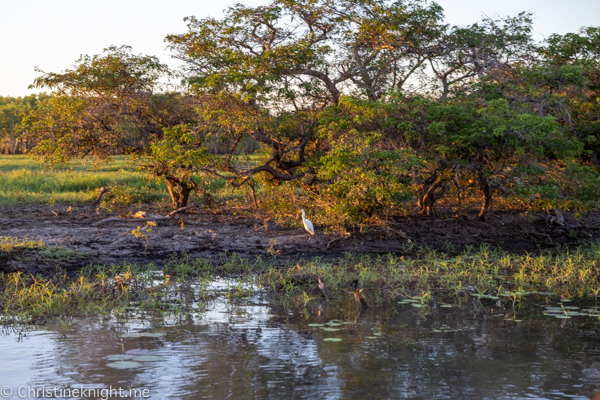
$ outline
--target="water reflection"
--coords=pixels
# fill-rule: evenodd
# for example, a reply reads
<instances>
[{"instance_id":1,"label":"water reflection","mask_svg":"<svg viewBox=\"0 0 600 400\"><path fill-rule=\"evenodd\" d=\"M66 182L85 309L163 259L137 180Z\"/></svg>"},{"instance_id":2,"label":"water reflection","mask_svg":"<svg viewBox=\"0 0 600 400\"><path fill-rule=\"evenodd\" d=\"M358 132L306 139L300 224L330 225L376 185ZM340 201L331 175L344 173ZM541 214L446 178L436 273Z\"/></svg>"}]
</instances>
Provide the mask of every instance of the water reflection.
<instances>
[{"instance_id":1,"label":"water reflection","mask_svg":"<svg viewBox=\"0 0 600 400\"><path fill-rule=\"evenodd\" d=\"M428 314L409 305L386 304L363 310L357 308L353 298L311 301L305 306L290 309L259 295L236 307L219 300L199 315L164 321L82 321L71 326L69 331L33 331L20 341L15 334L0 336L0 384L15 387L26 385L31 386L148 388L153 399L178 398L271 398L376 399L382 398L443 399L588 399L600 382L600 327L597 319L558 320L542 316L541 310L533 308L520 324L497 316L488 308L473 304L462 307L440 308L434 305ZM115 356L124 353L129 361L135 356L159 356L163 358L134 358L142 364L139 368L117 369L109 367ZM326 338L342 339L338 342L328 342Z\"/></svg>"}]
</instances>

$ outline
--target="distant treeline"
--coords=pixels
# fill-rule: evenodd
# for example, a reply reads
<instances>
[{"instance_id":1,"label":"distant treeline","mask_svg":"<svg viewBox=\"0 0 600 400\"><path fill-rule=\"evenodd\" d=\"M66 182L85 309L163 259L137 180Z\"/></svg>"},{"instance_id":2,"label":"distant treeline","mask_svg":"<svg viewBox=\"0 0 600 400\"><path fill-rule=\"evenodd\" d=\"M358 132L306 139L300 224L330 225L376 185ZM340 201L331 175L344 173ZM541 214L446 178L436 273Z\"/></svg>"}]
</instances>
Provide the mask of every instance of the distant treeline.
<instances>
[{"instance_id":1,"label":"distant treeline","mask_svg":"<svg viewBox=\"0 0 600 400\"><path fill-rule=\"evenodd\" d=\"M30 139L26 139L21 136L19 130L23 117L47 102L51 96L46 94L40 94L38 95L31 95L24 97L4 97L0 96L0 154L21 154L34 147L38 142Z\"/></svg>"}]
</instances>

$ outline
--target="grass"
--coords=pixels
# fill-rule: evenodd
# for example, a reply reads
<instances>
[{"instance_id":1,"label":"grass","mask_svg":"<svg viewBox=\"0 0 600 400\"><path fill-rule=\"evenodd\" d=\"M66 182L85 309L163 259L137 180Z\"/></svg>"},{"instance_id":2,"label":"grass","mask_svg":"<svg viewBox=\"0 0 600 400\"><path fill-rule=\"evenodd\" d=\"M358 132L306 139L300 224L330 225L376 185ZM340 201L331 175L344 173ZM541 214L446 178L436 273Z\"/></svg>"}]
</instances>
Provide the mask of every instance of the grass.
<instances>
[{"instance_id":1,"label":"grass","mask_svg":"<svg viewBox=\"0 0 600 400\"><path fill-rule=\"evenodd\" d=\"M275 290L300 291L316 284L317 277L325 279L329 288L336 291L346 288L351 281L357 279L359 285L379 297L386 297L419 293L436 292L457 296L467 293L485 294L495 296L538 291L543 292L552 292L559 296L574 298L596 298L600 291L600 282L597 277L600 272L600 243L596 243L573 250L556 251L533 255L518 255L490 249L487 245L477 249L470 248L458 256L450 256L434 251L425 251L411 258L392 255L378 256L371 255L357 256L349 254L341 260L303 263L285 268L270 268L262 277L263 284Z\"/></svg>"},{"instance_id":2,"label":"grass","mask_svg":"<svg viewBox=\"0 0 600 400\"><path fill-rule=\"evenodd\" d=\"M163 269L153 265L90 266L82 270L74 277L59 274L52 278L36 277L19 272L0 275L0 313L5 322L17 321L36 322L58 318L133 313L137 315L191 312L218 292L209 288L218 276L236 277L220 293L232 302L245 298L256 288L261 288L270 293L284 293L288 299L297 299L298 304L318 298L317 278L322 278L335 296L344 296L351 282L355 280L370 304L399 297L414 297L424 303L432 296L459 298L468 295L516 301L522 296L534 292L551 292L563 298L597 298L600 291L598 276L600 271L600 242L572 250L534 255L516 255L492 250L488 247L472 248L457 256L449 256L432 251L423 251L410 258L391 255L381 256L357 256L349 254L342 258L333 260L318 259L295 261L283 261L276 258L248 260L231 254L217 259L192 259L187 257L171 260ZM13 242L13 248L32 248L33 244Z\"/></svg>"},{"instance_id":3,"label":"grass","mask_svg":"<svg viewBox=\"0 0 600 400\"><path fill-rule=\"evenodd\" d=\"M135 193L137 200L142 203L158 203L169 204L170 200L166 186L162 179L153 179L132 164L129 156L115 156L107 163L94 164L90 159L71 161L68 165L48 170L40 163L24 155L0 155L0 206L7 206L33 204L48 205L62 204L67 205L78 205L89 204L97 197L98 189L105 186L118 187L129 193ZM204 184L211 194L225 207L251 204L250 189L245 186L233 192L222 178L205 177ZM258 191L259 195L266 194L270 189L260 187ZM190 199L195 200L195 192Z\"/></svg>"},{"instance_id":4,"label":"grass","mask_svg":"<svg viewBox=\"0 0 600 400\"><path fill-rule=\"evenodd\" d=\"M98 188L105 186L121 186L130 188L138 193L148 201L167 201L168 195L164 183L152 180L148 180L145 174L135 169L128 161L128 156L116 156L112 162L95 166L90 160L80 160L72 162L68 166L52 170L44 169L42 165L22 155L1 155L0 160L0 205L7 206L29 204L65 204L78 205L92 202L96 198Z\"/></svg>"}]
</instances>

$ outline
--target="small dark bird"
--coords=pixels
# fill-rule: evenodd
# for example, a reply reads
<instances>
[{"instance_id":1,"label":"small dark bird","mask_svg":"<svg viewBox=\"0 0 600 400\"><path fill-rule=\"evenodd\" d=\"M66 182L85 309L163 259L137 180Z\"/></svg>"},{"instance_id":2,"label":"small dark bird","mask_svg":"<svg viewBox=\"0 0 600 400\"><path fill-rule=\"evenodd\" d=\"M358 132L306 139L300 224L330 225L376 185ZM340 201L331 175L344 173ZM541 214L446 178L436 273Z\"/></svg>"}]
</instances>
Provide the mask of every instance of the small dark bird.
<instances>
[{"instance_id":1,"label":"small dark bird","mask_svg":"<svg viewBox=\"0 0 600 400\"><path fill-rule=\"evenodd\" d=\"M365 308L369 308L369 307L366 301L362 295L361 293L363 289L357 290L359 289L352 288L356 302L358 302Z\"/></svg>"},{"instance_id":2,"label":"small dark bird","mask_svg":"<svg viewBox=\"0 0 600 400\"><path fill-rule=\"evenodd\" d=\"M333 294L330 292L325 283L321 278L318 278L318 286L326 298L334 298Z\"/></svg>"}]
</instances>

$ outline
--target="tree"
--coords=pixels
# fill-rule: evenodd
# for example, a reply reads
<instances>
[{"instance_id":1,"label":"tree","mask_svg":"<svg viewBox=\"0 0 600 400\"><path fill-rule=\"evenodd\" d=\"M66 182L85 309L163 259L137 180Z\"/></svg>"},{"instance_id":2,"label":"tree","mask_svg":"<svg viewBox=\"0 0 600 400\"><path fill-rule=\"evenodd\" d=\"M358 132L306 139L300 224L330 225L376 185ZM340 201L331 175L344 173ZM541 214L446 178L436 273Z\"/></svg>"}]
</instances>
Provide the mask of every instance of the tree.
<instances>
[{"instance_id":1,"label":"tree","mask_svg":"<svg viewBox=\"0 0 600 400\"><path fill-rule=\"evenodd\" d=\"M131 48L126 46L118 47L105 48L103 55L83 56L76 62L75 69L56 74L39 71L42 75L36 79L32 86L36 88L48 88L55 91L48 103L32 112L23 121L23 132L27 138L35 139L39 144L31 151L34 156L51 165L64 163L75 157L95 156L101 160L115 154L153 155L147 145L164 139L164 129L191 122L196 118L192 100L178 93L162 91L160 79L169 74L168 68L155 57L131 54ZM181 206L187 204L187 194L183 198L176 193L187 193L187 188L171 177L170 171L156 167L152 171L160 171L165 180L175 206Z\"/></svg>"},{"instance_id":2,"label":"tree","mask_svg":"<svg viewBox=\"0 0 600 400\"><path fill-rule=\"evenodd\" d=\"M406 81L425 61L426 48L440 33L441 7L418 0L387 1L381 0L353 0L319 1L276 0L266 6L248 7L239 4L229 8L222 20L188 18L188 33L168 36L168 41L177 58L183 60L187 83L199 94L205 95L203 121L219 132L221 141L228 150L218 167L208 167L208 171L227 179L236 186L248 181L257 173L266 173L276 180L318 182L317 172L306 166L307 159L327 152L330 144L316 136L318 113L326 107L338 105L343 94L373 101L381 101L388 90L402 87ZM233 155L240 152L239 145L245 137L250 137L270 151L259 166L243 170L236 166Z\"/></svg>"}]
</instances>

